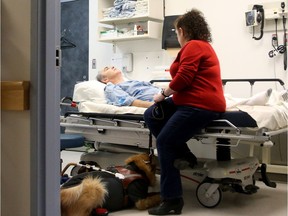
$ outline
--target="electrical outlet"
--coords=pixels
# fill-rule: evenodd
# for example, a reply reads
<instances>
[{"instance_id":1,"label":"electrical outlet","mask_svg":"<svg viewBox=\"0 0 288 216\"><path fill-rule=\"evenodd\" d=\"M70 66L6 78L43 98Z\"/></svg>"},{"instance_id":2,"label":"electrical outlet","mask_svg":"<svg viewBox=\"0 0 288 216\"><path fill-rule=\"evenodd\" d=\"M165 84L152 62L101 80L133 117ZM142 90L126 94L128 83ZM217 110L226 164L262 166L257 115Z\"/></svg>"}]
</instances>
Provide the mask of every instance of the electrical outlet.
<instances>
[{"instance_id":1,"label":"electrical outlet","mask_svg":"<svg viewBox=\"0 0 288 216\"><path fill-rule=\"evenodd\" d=\"M96 69L96 59L92 59L92 69Z\"/></svg>"}]
</instances>

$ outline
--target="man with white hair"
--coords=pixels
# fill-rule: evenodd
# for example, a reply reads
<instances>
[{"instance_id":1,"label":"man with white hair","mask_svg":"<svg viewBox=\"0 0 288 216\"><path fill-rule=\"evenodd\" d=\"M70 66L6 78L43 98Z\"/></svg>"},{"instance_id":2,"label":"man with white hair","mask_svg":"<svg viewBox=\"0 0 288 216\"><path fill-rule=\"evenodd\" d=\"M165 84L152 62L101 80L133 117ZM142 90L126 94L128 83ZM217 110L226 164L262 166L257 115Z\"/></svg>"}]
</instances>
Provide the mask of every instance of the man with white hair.
<instances>
[{"instance_id":1,"label":"man with white hair","mask_svg":"<svg viewBox=\"0 0 288 216\"><path fill-rule=\"evenodd\" d=\"M112 66L113 67L106 67L97 74L97 80L101 82L107 84L104 90L106 98L109 104L120 106L132 106L143 107L147 108L154 104L153 100L153 96L157 94L161 91L161 88L154 86L150 83L145 81L129 80L125 80L122 72L118 69Z\"/></svg>"}]
</instances>

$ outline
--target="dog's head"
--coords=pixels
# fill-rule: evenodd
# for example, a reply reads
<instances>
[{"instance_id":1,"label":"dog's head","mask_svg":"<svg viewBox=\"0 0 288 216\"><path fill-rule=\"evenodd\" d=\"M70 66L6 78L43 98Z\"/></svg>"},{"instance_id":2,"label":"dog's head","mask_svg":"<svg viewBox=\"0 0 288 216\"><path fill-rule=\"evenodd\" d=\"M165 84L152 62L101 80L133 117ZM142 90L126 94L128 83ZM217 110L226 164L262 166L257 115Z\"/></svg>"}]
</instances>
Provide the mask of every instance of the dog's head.
<instances>
[{"instance_id":1,"label":"dog's head","mask_svg":"<svg viewBox=\"0 0 288 216\"><path fill-rule=\"evenodd\" d=\"M156 182L156 175L155 177L156 172L156 168L157 160L155 156L144 153L140 154L138 154L130 157L125 160L125 162L127 165L133 163L137 166L139 170L143 171L148 179L151 186L154 186Z\"/></svg>"}]
</instances>

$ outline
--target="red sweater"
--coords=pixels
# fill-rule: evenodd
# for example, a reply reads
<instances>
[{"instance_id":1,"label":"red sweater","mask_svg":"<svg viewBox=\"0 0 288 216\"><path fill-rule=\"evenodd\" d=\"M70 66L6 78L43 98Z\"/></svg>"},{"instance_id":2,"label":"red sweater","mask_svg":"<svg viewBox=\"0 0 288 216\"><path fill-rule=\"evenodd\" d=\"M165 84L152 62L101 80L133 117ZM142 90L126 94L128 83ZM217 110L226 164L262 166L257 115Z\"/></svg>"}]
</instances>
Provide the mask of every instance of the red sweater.
<instances>
[{"instance_id":1,"label":"red sweater","mask_svg":"<svg viewBox=\"0 0 288 216\"><path fill-rule=\"evenodd\" d=\"M215 52L210 43L198 40L191 40L180 50L175 60L170 67L170 73L172 77L172 80L169 85L172 90L176 91L173 95L173 100L176 105L185 105L200 108L207 110L220 112L224 112L226 107L226 103L224 98L221 78L219 61Z\"/></svg>"}]
</instances>

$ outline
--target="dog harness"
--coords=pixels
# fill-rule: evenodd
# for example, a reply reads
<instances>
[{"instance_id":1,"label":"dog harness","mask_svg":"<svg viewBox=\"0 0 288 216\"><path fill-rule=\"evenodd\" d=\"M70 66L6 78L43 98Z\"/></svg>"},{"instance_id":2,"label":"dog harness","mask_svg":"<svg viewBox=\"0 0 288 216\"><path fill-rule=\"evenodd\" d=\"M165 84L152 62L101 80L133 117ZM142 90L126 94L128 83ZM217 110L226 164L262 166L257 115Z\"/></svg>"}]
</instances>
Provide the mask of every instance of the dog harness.
<instances>
[{"instance_id":1,"label":"dog harness","mask_svg":"<svg viewBox=\"0 0 288 216\"><path fill-rule=\"evenodd\" d=\"M122 174L124 178L122 179L120 179L122 183L124 191L124 204L123 202L124 207L127 207L129 204L129 198L127 190L130 184L136 180L143 180L147 181L147 184L149 184L149 182L147 178L143 175L142 175L137 172L133 170L127 169L126 167L122 166L115 166L111 167L112 170L110 171L116 172Z\"/></svg>"}]
</instances>

